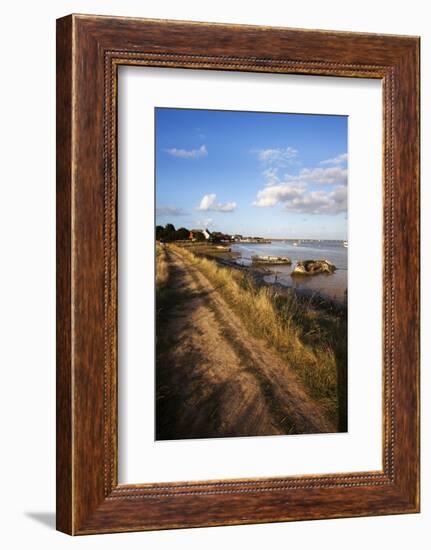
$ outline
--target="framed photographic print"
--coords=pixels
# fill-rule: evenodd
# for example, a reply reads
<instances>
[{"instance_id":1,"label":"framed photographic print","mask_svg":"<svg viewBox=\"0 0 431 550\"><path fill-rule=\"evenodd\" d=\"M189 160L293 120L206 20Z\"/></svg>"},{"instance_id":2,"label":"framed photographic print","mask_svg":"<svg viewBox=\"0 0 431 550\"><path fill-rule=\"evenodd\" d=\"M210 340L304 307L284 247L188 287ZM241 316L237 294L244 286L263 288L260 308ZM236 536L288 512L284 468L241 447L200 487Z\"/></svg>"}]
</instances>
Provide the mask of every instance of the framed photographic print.
<instances>
[{"instance_id":1,"label":"framed photographic print","mask_svg":"<svg viewBox=\"0 0 431 550\"><path fill-rule=\"evenodd\" d=\"M68 535L419 512L419 39L415 37L75 15L57 21L57 528Z\"/></svg>"}]
</instances>

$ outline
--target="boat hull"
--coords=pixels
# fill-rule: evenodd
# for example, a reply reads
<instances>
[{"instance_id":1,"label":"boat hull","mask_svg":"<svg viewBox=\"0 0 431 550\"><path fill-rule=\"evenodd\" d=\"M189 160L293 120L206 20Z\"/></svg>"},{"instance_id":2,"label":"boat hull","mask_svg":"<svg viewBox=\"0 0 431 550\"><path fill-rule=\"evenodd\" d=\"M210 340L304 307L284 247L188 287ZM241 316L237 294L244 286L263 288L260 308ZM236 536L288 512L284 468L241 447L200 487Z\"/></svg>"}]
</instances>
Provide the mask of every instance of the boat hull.
<instances>
[{"instance_id":1,"label":"boat hull","mask_svg":"<svg viewBox=\"0 0 431 550\"><path fill-rule=\"evenodd\" d=\"M292 262L290 258L286 257L266 256L252 256L252 262L256 264L271 265L291 265Z\"/></svg>"}]
</instances>

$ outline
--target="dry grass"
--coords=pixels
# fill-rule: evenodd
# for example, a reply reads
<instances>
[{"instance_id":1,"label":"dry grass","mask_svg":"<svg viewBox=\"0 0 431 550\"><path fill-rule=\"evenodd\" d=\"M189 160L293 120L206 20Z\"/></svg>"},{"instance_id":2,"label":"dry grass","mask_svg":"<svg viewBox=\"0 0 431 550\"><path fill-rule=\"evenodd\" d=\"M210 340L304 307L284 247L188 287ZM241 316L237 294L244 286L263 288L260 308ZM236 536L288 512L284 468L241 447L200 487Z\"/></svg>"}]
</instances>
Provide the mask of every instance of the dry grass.
<instances>
[{"instance_id":1,"label":"dry grass","mask_svg":"<svg viewBox=\"0 0 431 550\"><path fill-rule=\"evenodd\" d=\"M169 276L169 272L168 263L166 257L166 250L164 246L157 243L156 246L156 290L159 290L164 287L167 283Z\"/></svg>"},{"instance_id":2,"label":"dry grass","mask_svg":"<svg viewBox=\"0 0 431 550\"><path fill-rule=\"evenodd\" d=\"M286 362L297 374L311 396L323 406L331 420L338 423L340 431L345 427L344 421L346 405L347 331L346 319L312 307L310 303L298 298L294 293L281 294L271 287L258 285L248 273L219 265L216 261L197 255L184 248L176 247L177 251L192 263L217 287L227 301L240 316L250 332L257 338L263 338Z\"/></svg>"}]
</instances>

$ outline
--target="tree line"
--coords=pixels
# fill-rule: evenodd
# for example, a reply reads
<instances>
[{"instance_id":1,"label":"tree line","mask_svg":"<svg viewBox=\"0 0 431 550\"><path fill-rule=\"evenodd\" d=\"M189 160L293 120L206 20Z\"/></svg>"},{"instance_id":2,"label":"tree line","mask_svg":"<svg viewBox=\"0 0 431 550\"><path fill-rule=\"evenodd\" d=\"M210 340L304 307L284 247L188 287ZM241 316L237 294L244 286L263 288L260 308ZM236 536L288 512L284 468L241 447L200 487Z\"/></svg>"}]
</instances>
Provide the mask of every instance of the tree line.
<instances>
[{"instance_id":1,"label":"tree line","mask_svg":"<svg viewBox=\"0 0 431 550\"><path fill-rule=\"evenodd\" d=\"M164 227L158 224L156 227L156 240L167 242L181 240L185 240L189 239L190 233L190 229L182 227L176 230L174 224L169 223ZM199 241L204 241L205 237L203 233L193 231L194 238Z\"/></svg>"}]
</instances>

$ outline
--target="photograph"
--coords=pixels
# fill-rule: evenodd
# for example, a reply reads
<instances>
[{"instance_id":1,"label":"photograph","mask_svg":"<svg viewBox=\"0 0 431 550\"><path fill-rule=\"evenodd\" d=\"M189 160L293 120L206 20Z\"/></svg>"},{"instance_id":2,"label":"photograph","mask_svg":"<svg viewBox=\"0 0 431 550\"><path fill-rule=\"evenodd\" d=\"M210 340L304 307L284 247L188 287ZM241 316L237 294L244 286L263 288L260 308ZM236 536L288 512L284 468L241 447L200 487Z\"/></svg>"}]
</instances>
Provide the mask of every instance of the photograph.
<instances>
[{"instance_id":1,"label":"photograph","mask_svg":"<svg viewBox=\"0 0 431 550\"><path fill-rule=\"evenodd\" d=\"M431 195L431 168L425 153L431 149L431 26L427 2L362 1L252 2L173 0L58 0L54 2L6 2L2 5L3 83L0 88L2 144L1 227L1 366L1 539L4 550L139 550L260 550L295 547L306 550L367 550L381 545L390 550L430 549L431 489L431 359Z\"/></svg>"},{"instance_id":2,"label":"photograph","mask_svg":"<svg viewBox=\"0 0 431 550\"><path fill-rule=\"evenodd\" d=\"M348 321L348 115L238 111L155 107L155 310L155 440L170 440L336 433L348 431L347 399L348 377L347 329Z\"/></svg>"}]
</instances>

